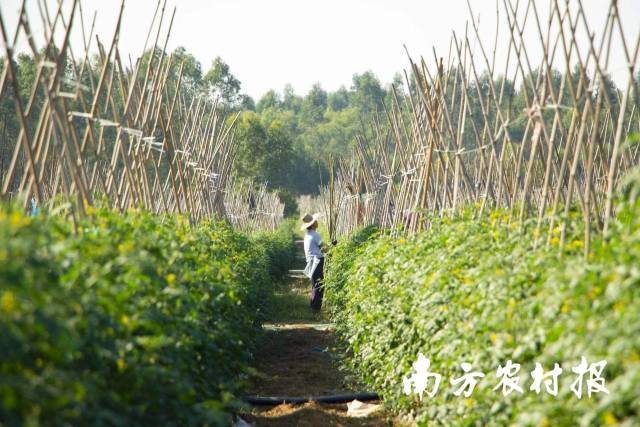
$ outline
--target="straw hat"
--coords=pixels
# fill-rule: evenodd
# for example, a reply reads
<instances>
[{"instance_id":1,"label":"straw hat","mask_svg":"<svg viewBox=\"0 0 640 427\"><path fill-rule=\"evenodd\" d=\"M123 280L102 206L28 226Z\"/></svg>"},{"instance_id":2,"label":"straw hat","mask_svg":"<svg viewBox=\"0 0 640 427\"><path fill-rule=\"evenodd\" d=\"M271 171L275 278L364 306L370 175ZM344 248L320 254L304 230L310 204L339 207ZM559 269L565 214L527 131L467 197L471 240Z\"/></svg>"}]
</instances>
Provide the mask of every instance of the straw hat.
<instances>
[{"instance_id":1,"label":"straw hat","mask_svg":"<svg viewBox=\"0 0 640 427\"><path fill-rule=\"evenodd\" d=\"M312 225L317 222L317 220L319 216L318 214L314 214L312 215L307 213L300 219L303 223L301 227L301 229L307 229Z\"/></svg>"}]
</instances>

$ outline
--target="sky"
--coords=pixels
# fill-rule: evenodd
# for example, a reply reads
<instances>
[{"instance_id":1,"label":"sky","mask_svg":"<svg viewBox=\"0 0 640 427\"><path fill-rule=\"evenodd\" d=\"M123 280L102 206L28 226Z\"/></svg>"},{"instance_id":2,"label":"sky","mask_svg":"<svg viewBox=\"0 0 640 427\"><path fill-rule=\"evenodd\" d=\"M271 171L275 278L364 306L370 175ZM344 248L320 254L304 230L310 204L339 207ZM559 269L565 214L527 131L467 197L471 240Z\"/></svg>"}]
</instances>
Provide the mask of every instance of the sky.
<instances>
[{"instance_id":1,"label":"sky","mask_svg":"<svg viewBox=\"0 0 640 427\"><path fill-rule=\"evenodd\" d=\"M242 83L242 91L257 99L270 89L282 90L287 83L291 83L297 93L304 94L318 81L327 91L350 85L353 74L371 70L384 82L390 82L395 74L409 66L403 44L415 58L422 56L433 63L432 47L446 59L453 30L461 36L470 17L466 0L208 0L168 0L168 14L177 6L176 16L168 46L170 50L182 45L199 60L206 72L215 56L220 56L230 65L231 71ZM134 59L139 58L158 0L126 0L119 49ZM103 43L109 43L113 34L121 0L83 0L82 5L87 32L93 13L97 11L96 32ZM496 0L471 0L475 16L479 20L482 40L487 47L493 45L496 25ZM640 0L619 0L624 30L633 46L640 29ZM590 24L596 32L601 31L610 0L582 0ZM0 0L0 11L10 31L14 28L21 0ZM37 40L42 40L43 32L36 0L27 0L29 17ZM609 68L619 85L625 82L624 59L620 50L612 56ZM502 26L498 55L498 64L504 61L508 44L506 18L502 8L503 0L499 0ZM540 52L540 42L535 34L527 33L527 45L533 56ZM73 28L72 45L77 53L83 49L80 27ZM546 18L548 0L536 0L541 15ZM45 0L52 10L58 0ZM16 48L25 49L24 38Z\"/></svg>"}]
</instances>

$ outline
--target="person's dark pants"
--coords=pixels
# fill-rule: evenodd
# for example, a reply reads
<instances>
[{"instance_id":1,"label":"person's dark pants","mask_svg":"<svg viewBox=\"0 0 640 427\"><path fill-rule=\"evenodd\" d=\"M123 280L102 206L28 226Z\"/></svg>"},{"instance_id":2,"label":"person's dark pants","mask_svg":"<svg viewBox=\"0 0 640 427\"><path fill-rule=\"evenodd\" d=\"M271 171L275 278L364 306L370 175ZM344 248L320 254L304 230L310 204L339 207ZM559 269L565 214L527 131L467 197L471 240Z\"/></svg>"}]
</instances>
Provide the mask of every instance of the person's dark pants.
<instances>
[{"instance_id":1,"label":"person's dark pants","mask_svg":"<svg viewBox=\"0 0 640 427\"><path fill-rule=\"evenodd\" d=\"M323 274L324 258L321 258L319 263L316 268L311 278L311 282L312 286L311 294L310 307L314 310L320 310L321 308L323 296L323 286L322 282L324 277Z\"/></svg>"}]
</instances>

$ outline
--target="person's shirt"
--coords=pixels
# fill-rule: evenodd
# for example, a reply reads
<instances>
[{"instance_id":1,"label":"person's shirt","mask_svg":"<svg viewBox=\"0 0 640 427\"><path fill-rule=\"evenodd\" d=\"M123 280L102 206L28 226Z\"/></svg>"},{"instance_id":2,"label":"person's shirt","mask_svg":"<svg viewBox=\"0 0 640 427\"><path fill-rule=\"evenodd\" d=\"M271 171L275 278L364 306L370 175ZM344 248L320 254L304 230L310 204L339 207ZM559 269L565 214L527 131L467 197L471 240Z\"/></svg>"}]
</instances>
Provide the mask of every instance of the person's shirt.
<instances>
[{"instance_id":1,"label":"person's shirt","mask_svg":"<svg viewBox=\"0 0 640 427\"><path fill-rule=\"evenodd\" d=\"M325 257L320 248L322 244L322 239L319 233L314 230L308 230L304 238L304 249L307 260L311 257L322 258Z\"/></svg>"}]
</instances>

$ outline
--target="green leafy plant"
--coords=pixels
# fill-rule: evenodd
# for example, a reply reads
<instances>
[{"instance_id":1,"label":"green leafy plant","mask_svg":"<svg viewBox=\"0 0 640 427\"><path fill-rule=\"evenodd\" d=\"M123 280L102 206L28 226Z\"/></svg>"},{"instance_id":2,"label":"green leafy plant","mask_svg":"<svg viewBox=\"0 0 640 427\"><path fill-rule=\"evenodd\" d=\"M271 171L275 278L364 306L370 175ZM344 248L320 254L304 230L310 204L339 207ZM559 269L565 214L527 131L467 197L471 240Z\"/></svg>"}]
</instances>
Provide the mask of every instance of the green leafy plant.
<instances>
[{"instance_id":1,"label":"green leafy plant","mask_svg":"<svg viewBox=\"0 0 640 427\"><path fill-rule=\"evenodd\" d=\"M385 235L371 239L362 239L361 234L341 243L329 263L326 295L339 331L349 345L352 355L349 364L371 388L381 392L391 409L412 415L420 425L445 425L594 426L607 424L636 425L640 417L640 272L637 267L640 263L640 205L632 203L625 205L607 242L596 240L588 260L583 259L579 219L570 218L565 249L559 250L560 228L552 229L549 235L534 236L532 232L519 233L516 226L508 226L508 213L492 212L486 220L473 219L469 214L457 219L433 219L430 230L411 237L392 237ZM431 370L444 376L438 395L431 399L404 395L402 383L419 351L431 360ZM608 361L604 375L609 393L578 399L569 388L576 378L570 368L580 362L581 355L591 362ZM557 397L528 390L536 361L549 371L557 361L564 368ZM505 397L495 388L497 367L510 359L521 364L521 384L526 392ZM448 380L463 375L460 365L466 361L486 375L469 398L454 396Z\"/></svg>"},{"instance_id":2,"label":"green leafy plant","mask_svg":"<svg viewBox=\"0 0 640 427\"><path fill-rule=\"evenodd\" d=\"M28 217L10 207L0 209L0 373L0 421L9 425L36 424L61 425L229 425L231 412L238 406L235 396L249 374L253 348L271 279L268 270L278 275L281 269L271 266L272 253L294 245L282 236L270 237L268 249L220 222L203 222L191 228L183 218L132 211L124 214L91 208L92 218L80 222L78 235L73 234L69 223L55 215Z\"/></svg>"},{"instance_id":3,"label":"green leafy plant","mask_svg":"<svg viewBox=\"0 0 640 427\"><path fill-rule=\"evenodd\" d=\"M282 222L278 229L274 232L262 232L256 233L251 237L253 242L264 251L268 261L270 277L275 281L279 280L286 276L289 270L295 263L296 257L299 255L294 243L296 236L294 229L296 223L295 219L289 219Z\"/></svg>"}]
</instances>

